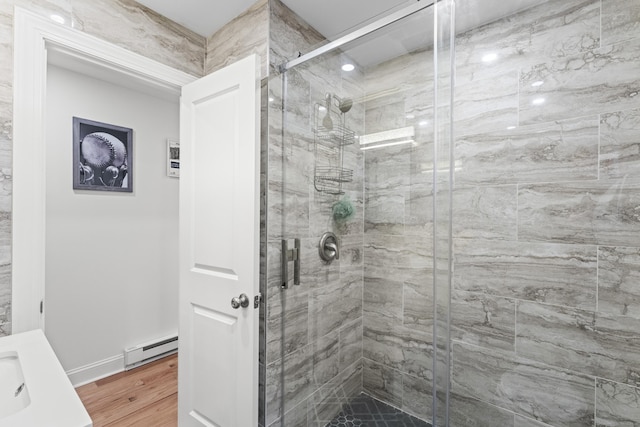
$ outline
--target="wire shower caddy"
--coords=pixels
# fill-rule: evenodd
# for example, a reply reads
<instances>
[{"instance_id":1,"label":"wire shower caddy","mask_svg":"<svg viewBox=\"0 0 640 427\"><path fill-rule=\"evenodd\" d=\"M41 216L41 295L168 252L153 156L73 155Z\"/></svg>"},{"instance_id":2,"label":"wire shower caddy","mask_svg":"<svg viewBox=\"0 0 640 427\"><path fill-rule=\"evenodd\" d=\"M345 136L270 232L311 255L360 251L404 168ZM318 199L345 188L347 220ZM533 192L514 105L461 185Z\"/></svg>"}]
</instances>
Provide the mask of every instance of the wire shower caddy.
<instances>
[{"instance_id":1,"label":"wire shower caddy","mask_svg":"<svg viewBox=\"0 0 640 427\"><path fill-rule=\"evenodd\" d=\"M341 111L339 107L343 102L335 95L327 94L324 102L314 104L314 152L315 156L314 171L314 186L317 191L334 195L344 195L342 184L353 180L353 170L344 167L344 147L355 143L355 132L346 126L346 112ZM332 101L337 100L338 106Z\"/></svg>"}]
</instances>

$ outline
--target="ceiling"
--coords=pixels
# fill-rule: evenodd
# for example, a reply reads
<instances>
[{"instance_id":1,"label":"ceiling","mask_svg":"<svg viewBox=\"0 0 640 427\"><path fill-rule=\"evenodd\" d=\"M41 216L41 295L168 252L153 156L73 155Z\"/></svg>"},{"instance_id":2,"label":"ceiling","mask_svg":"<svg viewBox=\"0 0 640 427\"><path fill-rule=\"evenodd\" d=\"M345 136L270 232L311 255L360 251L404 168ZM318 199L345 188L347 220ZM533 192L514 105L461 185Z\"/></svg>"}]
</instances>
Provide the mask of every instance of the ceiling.
<instances>
[{"instance_id":1,"label":"ceiling","mask_svg":"<svg viewBox=\"0 0 640 427\"><path fill-rule=\"evenodd\" d=\"M411 0L282 0L286 5L329 39L334 39L347 32L416 1ZM182 0L178 1L158 0L136 0L140 3L201 35L208 37L250 7L257 0ZM548 0L457 0L456 7L458 18L458 28L469 29Z\"/></svg>"}]
</instances>

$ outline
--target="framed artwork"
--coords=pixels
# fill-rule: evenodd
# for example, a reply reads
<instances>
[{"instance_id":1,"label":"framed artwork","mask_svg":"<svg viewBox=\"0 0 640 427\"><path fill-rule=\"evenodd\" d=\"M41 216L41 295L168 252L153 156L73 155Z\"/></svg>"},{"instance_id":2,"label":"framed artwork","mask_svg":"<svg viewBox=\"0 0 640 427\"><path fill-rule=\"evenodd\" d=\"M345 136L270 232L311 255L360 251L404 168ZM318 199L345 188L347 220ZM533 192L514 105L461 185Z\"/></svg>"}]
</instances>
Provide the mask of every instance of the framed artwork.
<instances>
[{"instance_id":1,"label":"framed artwork","mask_svg":"<svg viewBox=\"0 0 640 427\"><path fill-rule=\"evenodd\" d=\"M167 142L167 176L172 177L180 177L180 144L178 140L168 139Z\"/></svg>"},{"instance_id":2,"label":"framed artwork","mask_svg":"<svg viewBox=\"0 0 640 427\"><path fill-rule=\"evenodd\" d=\"M133 130L129 128L73 117L73 188L79 190L133 192L133 157L132 148Z\"/></svg>"}]
</instances>

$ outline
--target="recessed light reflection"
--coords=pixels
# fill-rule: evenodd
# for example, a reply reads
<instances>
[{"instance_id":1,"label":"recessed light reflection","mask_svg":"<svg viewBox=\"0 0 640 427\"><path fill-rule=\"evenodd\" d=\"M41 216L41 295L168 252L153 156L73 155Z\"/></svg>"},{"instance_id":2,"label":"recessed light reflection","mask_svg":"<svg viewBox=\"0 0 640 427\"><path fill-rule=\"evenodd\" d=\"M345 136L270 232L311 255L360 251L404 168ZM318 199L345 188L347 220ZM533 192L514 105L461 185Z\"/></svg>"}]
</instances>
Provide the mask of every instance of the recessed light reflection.
<instances>
[{"instance_id":1,"label":"recessed light reflection","mask_svg":"<svg viewBox=\"0 0 640 427\"><path fill-rule=\"evenodd\" d=\"M419 122L419 126L424 127L428 125L430 123L426 120L423 120Z\"/></svg>"},{"instance_id":2,"label":"recessed light reflection","mask_svg":"<svg viewBox=\"0 0 640 427\"><path fill-rule=\"evenodd\" d=\"M531 84L532 87L538 87L543 85L544 83L544 81L536 81Z\"/></svg>"},{"instance_id":3,"label":"recessed light reflection","mask_svg":"<svg viewBox=\"0 0 640 427\"><path fill-rule=\"evenodd\" d=\"M482 59L483 62L488 63L494 61L498 58L498 55L495 53L488 53L483 56Z\"/></svg>"},{"instance_id":4,"label":"recessed light reflection","mask_svg":"<svg viewBox=\"0 0 640 427\"><path fill-rule=\"evenodd\" d=\"M273 97L269 97L268 100L270 102L274 102L274 98Z\"/></svg>"},{"instance_id":5,"label":"recessed light reflection","mask_svg":"<svg viewBox=\"0 0 640 427\"><path fill-rule=\"evenodd\" d=\"M533 106L534 105L541 105L545 103L545 98L537 98L532 101Z\"/></svg>"},{"instance_id":6,"label":"recessed light reflection","mask_svg":"<svg viewBox=\"0 0 640 427\"><path fill-rule=\"evenodd\" d=\"M64 17L61 16L56 14L52 14L51 16L50 14L50 19L57 23L62 24L66 23Z\"/></svg>"},{"instance_id":7,"label":"recessed light reflection","mask_svg":"<svg viewBox=\"0 0 640 427\"><path fill-rule=\"evenodd\" d=\"M516 126L511 126L507 127L507 130L511 130L516 129Z\"/></svg>"},{"instance_id":8,"label":"recessed light reflection","mask_svg":"<svg viewBox=\"0 0 640 427\"><path fill-rule=\"evenodd\" d=\"M413 114L408 114L404 117L406 117L406 119L414 119L415 117L415 115Z\"/></svg>"},{"instance_id":9,"label":"recessed light reflection","mask_svg":"<svg viewBox=\"0 0 640 427\"><path fill-rule=\"evenodd\" d=\"M348 72L353 71L355 68L356 67L352 64L348 63L342 66L342 70Z\"/></svg>"},{"instance_id":10,"label":"recessed light reflection","mask_svg":"<svg viewBox=\"0 0 640 427\"><path fill-rule=\"evenodd\" d=\"M320 106L319 105L318 110L322 112L326 111L326 107L322 106Z\"/></svg>"}]
</instances>

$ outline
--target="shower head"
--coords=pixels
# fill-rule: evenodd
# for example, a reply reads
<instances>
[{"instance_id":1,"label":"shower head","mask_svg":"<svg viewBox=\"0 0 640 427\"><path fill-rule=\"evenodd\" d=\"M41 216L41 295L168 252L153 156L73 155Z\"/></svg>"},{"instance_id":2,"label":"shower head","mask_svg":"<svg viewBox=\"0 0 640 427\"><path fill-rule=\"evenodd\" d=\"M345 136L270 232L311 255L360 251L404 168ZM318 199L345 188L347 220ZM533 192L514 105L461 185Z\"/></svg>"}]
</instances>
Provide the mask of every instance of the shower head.
<instances>
[{"instance_id":1,"label":"shower head","mask_svg":"<svg viewBox=\"0 0 640 427\"><path fill-rule=\"evenodd\" d=\"M339 100L338 106L340 110L343 114L349 112L353 105L353 100L349 98Z\"/></svg>"}]
</instances>

